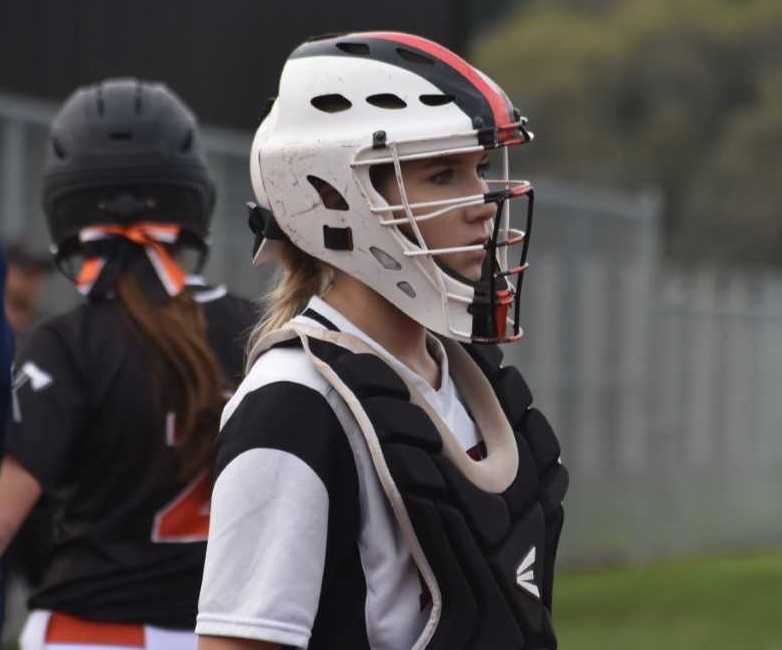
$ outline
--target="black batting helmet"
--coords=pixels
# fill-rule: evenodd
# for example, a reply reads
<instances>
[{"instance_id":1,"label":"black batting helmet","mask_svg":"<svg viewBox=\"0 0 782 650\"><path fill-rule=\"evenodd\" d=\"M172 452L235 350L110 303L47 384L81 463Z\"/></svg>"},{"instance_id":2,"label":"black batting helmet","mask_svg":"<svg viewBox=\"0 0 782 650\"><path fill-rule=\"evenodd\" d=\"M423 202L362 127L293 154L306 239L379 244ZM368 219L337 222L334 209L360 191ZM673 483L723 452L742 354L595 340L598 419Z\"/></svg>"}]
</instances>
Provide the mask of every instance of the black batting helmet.
<instances>
[{"instance_id":1,"label":"black batting helmet","mask_svg":"<svg viewBox=\"0 0 782 650\"><path fill-rule=\"evenodd\" d=\"M64 104L52 122L43 179L43 202L51 237L58 246L89 225L108 223L128 224L138 220L179 224L202 241L207 237L214 200L214 188L200 144L196 120L189 108L164 84L123 78L106 80L97 84L77 89Z\"/></svg>"}]
</instances>

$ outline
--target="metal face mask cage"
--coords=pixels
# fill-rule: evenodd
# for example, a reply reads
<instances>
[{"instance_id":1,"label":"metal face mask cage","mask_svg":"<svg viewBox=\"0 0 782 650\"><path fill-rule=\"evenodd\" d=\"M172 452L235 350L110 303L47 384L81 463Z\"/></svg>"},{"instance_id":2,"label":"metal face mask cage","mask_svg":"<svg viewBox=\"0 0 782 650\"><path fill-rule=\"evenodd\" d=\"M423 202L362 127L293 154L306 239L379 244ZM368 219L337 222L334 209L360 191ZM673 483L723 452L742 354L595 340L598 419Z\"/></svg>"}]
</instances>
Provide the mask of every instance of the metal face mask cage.
<instances>
[{"instance_id":1,"label":"metal face mask cage","mask_svg":"<svg viewBox=\"0 0 782 650\"><path fill-rule=\"evenodd\" d=\"M534 191L530 181L511 179L508 146L531 140L533 135L524 129L526 122L523 118L513 126L523 131L524 140L512 140L492 146L464 142L465 137L474 136L474 131L450 137L452 146L435 149L422 140L385 141L385 134L380 138L376 132L373 146L358 152L351 167L356 168L389 163L393 165L401 202L396 205L373 205L372 193L365 190L371 213L380 216L380 225L396 229L405 257L432 257L438 270L434 278L427 274L436 284L445 302L452 301L464 304L472 319L472 332L457 330L449 320L448 330L457 337L467 338L477 343L506 343L519 340L524 334L520 324L520 303L524 272L528 267L527 259L534 207ZM502 167L500 178L484 179L490 188L487 193L461 196L440 200L409 203L401 162L485 151L501 147ZM485 243L432 249L426 244L418 223L445 216L453 210L491 203L497 206L490 239ZM477 281L464 277L436 259L443 254L487 250L480 277ZM510 200L526 197L527 203L524 231L510 227ZM448 290L443 274L472 289L472 299ZM508 266L509 248L521 246L518 265ZM409 226L416 240L414 244L397 229L405 223ZM385 155L376 156L379 138ZM404 210L403 218L393 215ZM413 215L414 210L426 212Z\"/></svg>"},{"instance_id":2,"label":"metal face mask cage","mask_svg":"<svg viewBox=\"0 0 782 650\"><path fill-rule=\"evenodd\" d=\"M508 223L504 214L509 209L509 200L516 197L508 196L510 189L489 193L503 195L496 199L497 209L492 236L486 246L488 253L483 265L481 277L476 284L474 298L467 310L473 315L472 341L479 343L503 343L517 341L524 335L520 323L521 293L525 271L528 267L527 257L531 232L534 203L534 190L528 183L521 196L527 196L527 206L524 231L517 231L507 227L504 232L508 233L503 241L499 239L501 222ZM508 247L521 244L520 258L518 265L507 268ZM505 266L496 262L501 256L506 260ZM507 312L513 304L512 316ZM516 277L515 285L509 280ZM507 324L511 325L509 334ZM513 235L516 231L521 235Z\"/></svg>"}]
</instances>

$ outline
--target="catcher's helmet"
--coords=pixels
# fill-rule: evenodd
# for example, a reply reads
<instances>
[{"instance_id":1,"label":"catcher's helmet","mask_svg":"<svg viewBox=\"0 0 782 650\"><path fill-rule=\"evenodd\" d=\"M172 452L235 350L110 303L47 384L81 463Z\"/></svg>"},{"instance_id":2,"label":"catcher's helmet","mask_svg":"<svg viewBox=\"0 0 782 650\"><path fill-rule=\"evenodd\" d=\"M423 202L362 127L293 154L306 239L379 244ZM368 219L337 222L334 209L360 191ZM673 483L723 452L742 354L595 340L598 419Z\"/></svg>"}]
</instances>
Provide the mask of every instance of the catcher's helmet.
<instances>
[{"instance_id":1,"label":"catcher's helmet","mask_svg":"<svg viewBox=\"0 0 782 650\"><path fill-rule=\"evenodd\" d=\"M282 233L294 246L369 285L405 314L436 333L459 340L496 343L518 340L522 273L525 269L532 218L533 190L529 182L510 178L508 148L533 139L525 120L491 79L446 48L418 36L391 32L363 32L323 38L304 43L291 54L281 74L278 97L257 130L249 164L257 204L251 217L256 237L254 255L257 264L274 257ZM407 200L403 165L408 161L495 150L503 156L501 178L486 179L489 192L415 204ZM429 247L418 229L418 222L446 216L454 210L485 204L497 205L492 235L486 244L464 245L457 249ZM481 279L475 282L460 276L437 258L454 251L482 250L488 251ZM371 168L390 165L400 189L401 204L391 206L372 183ZM528 200L525 231L510 228L510 202L514 199ZM319 189L328 185L339 200L328 205ZM517 263L508 262L518 252Z\"/></svg>"}]
</instances>

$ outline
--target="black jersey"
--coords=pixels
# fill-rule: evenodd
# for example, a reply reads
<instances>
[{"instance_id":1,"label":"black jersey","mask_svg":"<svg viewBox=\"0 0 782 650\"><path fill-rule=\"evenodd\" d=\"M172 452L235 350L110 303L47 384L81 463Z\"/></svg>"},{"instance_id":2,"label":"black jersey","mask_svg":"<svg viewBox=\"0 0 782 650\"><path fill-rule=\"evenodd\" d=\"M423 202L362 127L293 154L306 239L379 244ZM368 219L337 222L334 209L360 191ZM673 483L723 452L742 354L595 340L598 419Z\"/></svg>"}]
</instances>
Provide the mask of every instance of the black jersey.
<instances>
[{"instance_id":1,"label":"black jersey","mask_svg":"<svg viewBox=\"0 0 782 650\"><path fill-rule=\"evenodd\" d=\"M211 476L206 471L189 482L181 481L176 450L176 422L154 402L159 387L152 372L150 348L117 301L108 300L86 304L41 325L29 338L16 361L14 415L7 438L7 450L40 481L45 491L59 504L53 522L53 551L41 585L31 598L30 607L62 611L92 619L144 623L176 628L193 628L205 549ZM218 288L200 287L190 290L205 312L208 339L230 385L235 385L241 376L245 338L255 318L251 304Z\"/></svg>"}]
</instances>

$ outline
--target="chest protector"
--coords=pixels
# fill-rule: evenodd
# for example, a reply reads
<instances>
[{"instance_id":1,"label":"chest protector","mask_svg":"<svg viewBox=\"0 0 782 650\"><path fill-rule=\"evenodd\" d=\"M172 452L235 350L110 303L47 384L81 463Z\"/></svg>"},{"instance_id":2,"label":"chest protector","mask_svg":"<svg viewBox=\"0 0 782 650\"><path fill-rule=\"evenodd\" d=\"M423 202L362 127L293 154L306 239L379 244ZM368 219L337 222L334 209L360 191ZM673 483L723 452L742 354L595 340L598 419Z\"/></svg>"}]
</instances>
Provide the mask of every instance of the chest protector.
<instances>
[{"instance_id":1,"label":"chest protector","mask_svg":"<svg viewBox=\"0 0 782 650\"><path fill-rule=\"evenodd\" d=\"M568 473L559 460L560 446L544 415L530 407L532 397L524 380L515 368L501 368L502 355L498 347L466 346L444 339L453 378L486 443L487 457L478 462L470 458L424 398L361 340L347 334L291 323L288 329L270 334L259 349L298 340L315 366L346 403L364 434L377 474L432 600L431 616L413 649L444 650L554 650L557 645L550 618L555 557L563 521L562 501L568 486Z\"/></svg>"}]
</instances>

